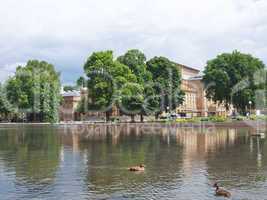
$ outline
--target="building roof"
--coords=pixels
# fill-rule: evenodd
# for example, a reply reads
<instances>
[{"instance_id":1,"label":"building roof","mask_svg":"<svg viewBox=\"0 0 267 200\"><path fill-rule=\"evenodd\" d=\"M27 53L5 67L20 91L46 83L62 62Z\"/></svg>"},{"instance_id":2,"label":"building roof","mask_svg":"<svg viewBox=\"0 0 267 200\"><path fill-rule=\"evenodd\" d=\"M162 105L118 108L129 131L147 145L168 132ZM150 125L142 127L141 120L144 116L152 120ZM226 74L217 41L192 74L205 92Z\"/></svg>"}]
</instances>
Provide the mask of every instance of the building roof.
<instances>
[{"instance_id":1,"label":"building roof","mask_svg":"<svg viewBox=\"0 0 267 200\"><path fill-rule=\"evenodd\" d=\"M188 68L186 69L192 70L198 72L200 72L200 70L195 68L191 67L181 64L177 63L177 65L183 67L184 68Z\"/></svg>"},{"instance_id":2,"label":"building roof","mask_svg":"<svg viewBox=\"0 0 267 200\"><path fill-rule=\"evenodd\" d=\"M62 94L63 97L77 97L81 96L80 91L74 90L72 91L66 91L65 93L65 90Z\"/></svg>"}]
</instances>

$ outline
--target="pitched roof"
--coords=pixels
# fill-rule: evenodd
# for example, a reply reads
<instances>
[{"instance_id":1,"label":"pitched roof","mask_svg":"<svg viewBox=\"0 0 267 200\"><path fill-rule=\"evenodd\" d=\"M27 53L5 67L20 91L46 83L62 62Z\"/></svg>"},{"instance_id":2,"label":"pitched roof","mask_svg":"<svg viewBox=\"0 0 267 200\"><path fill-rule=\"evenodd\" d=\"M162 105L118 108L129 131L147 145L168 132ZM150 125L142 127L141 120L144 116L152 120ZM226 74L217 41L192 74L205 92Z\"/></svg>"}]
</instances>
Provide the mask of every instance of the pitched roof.
<instances>
[{"instance_id":1,"label":"pitched roof","mask_svg":"<svg viewBox=\"0 0 267 200\"><path fill-rule=\"evenodd\" d=\"M200 70L195 68L191 67L181 64L177 63L178 66L192 70L198 72L200 72Z\"/></svg>"},{"instance_id":2,"label":"pitched roof","mask_svg":"<svg viewBox=\"0 0 267 200\"><path fill-rule=\"evenodd\" d=\"M74 90L72 91L67 91L62 93L62 96L65 97L72 97L70 96L79 97L80 95L80 91Z\"/></svg>"}]
</instances>

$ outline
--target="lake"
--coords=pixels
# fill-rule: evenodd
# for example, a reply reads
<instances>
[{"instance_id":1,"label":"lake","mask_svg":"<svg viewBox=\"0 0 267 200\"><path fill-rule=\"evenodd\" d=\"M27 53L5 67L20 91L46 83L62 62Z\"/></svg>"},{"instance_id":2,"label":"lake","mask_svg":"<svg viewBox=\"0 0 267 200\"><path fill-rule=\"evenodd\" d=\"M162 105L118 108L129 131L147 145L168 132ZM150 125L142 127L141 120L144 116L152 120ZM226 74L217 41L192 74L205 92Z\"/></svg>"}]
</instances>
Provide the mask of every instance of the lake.
<instances>
[{"instance_id":1,"label":"lake","mask_svg":"<svg viewBox=\"0 0 267 200\"><path fill-rule=\"evenodd\" d=\"M81 200L86 199L90 200L99 199L159 199L200 200L225 199L214 195L213 183L217 182L233 194L231 199L244 200L262 200L267 199L267 139L263 137L253 137L249 135L256 130L248 127L220 127L178 127L170 125L156 125L152 127L133 124L107 125L8 125L0 127L0 200L21 199L53 199L57 200L64 199ZM137 165L144 162L146 171L137 173L127 171L128 167Z\"/></svg>"}]
</instances>

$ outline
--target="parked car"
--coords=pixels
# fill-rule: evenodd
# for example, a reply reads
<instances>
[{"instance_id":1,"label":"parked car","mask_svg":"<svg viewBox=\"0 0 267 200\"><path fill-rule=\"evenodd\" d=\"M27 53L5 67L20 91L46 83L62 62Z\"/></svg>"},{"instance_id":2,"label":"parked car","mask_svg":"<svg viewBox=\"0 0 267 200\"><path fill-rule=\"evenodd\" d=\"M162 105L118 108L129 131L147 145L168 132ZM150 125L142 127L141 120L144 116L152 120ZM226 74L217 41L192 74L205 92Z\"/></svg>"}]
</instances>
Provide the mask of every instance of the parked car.
<instances>
[{"instance_id":1,"label":"parked car","mask_svg":"<svg viewBox=\"0 0 267 200\"><path fill-rule=\"evenodd\" d=\"M170 118L175 119L180 118L180 115L176 113L171 113L170 116Z\"/></svg>"}]
</instances>

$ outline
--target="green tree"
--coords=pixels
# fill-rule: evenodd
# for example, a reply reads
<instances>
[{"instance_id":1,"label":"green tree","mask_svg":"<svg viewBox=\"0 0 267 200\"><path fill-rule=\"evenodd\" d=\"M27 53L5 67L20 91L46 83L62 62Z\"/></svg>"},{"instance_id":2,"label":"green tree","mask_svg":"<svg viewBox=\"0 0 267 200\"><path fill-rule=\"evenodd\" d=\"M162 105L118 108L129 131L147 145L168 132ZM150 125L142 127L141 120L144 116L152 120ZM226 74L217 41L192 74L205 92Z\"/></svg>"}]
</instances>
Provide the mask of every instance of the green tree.
<instances>
[{"instance_id":1,"label":"green tree","mask_svg":"<svg viewBox=\"0 0 267 200\"><path fill-rule=\"evenodd\" d=\"M123 85L128 82L136 82L136 78L129 68L123 64L119 62L114 60L113 53L112 51L101 51L99 52L95 52L89 57L84 66L85 72L88 78L87 84L89 89L88 95L88 99L91 99L91 102L88 103L88 109L90 110L101 111L106 113L106 118L108 121L113 107L117 105L121 102L121 90Z\"/></svg>"},{"instance_id":2,"label":"green tree","mask_svg":"<svg viewBox=\"0 0 267 200\"><path fill-rule=\"evenodd\" d=\"M15 110L12 106L8 101L6 97L6 92L4 86L3 87L0 83L0 117L3 119L7 119L7 117L10 113L15 112Z\"/></svg>"},{"instance_id":3,"label":"green tree","mask_svg":"<svg viewBox=\"0 0 267 200\"><path fill-rule=\"evenodd\" d=\"M65 92L69 91L73 91L78 89L77 86L67 85L66 84L63 88L63 89Z\"/></svg>"},{"instance_id":4,"label":"green tree","mask_svg":"<svg viewBox=\"0 0 267 200\"><path fill-rule=\"evenodd\" d=\"M121 103L120 107L123 113L128 114L131 116L131 121L134 122L134 116L141 113L143 109L142 108L144 101L144 93L142 85L141 85L137 83L128 83L126 84L125 84L121 91Z\"/></svg>"},{"instance_id":5,"label":"green tree","mask_svg":"<svg viewBox=\"0 0 267 200\"><path fill-rule=\"evenodd\" d=\"M168 111L168 107L170 110L174 109L183 102L184 97L184 93L180 90L181 84L181 74L179 68L175 63L164 57L155 57L153 58L147 62L147 67L148 69L152 74L154 82L154 88L156 92L159 96L157 99L158 103L160 106L159 111Z\"/></svg>"},{"instance_id":6,"label":"green tree","mask_svg":"<svg viewBox=\"0 0 267 200\"><path fill-rule=\"evenodd\" d=\"M27 114L30 120L36 121L37 120L43 122L58 122L58 109L60 101L60 84L59 73L55 72L54 66L44 61L31 60L27 62L25 67L18 66L15 75L8 80L6 85L7 97L10 103L19 109L19 111Z\"/></svg>"},{"instance_id":7,"label":"green tree","mask_svg":"<svg viewBox=\"0 0 267 200\"><path fill-rule=\"evenodd\" d=\"M82 76L78 78L76 82L76 85L79 87L85 87L86 85L86 79Z\"/></svg>"},{"instance_id":8,"label":"green tree","mask_svg":"<svg viewBox=\"0 0 267 200\"><path fill-rule=\"evenodd\" d=\"M76 84L74 85L65 85L63 88L63 90L67 92L67 91L71 91L78 90L82 87L85 87L86 85L86 80L85 78L81 76L82 77L80 77L76 80Z\"/></svg>"},{"instance_id":9,"label":"green tree","mask_svg":"<svg viewBox=\"0 0 267 200\"><path fill-rule=\"evenodd\" d=\"M147 69L146 62L146 58L144 54L140 51L136 49L133 49L128 51L123 55L117 58L117 60L130 68L135 75L136 75L138 83L143 84L147 83L152 81L152 75Z\"/></svg>"},{"instance_id":10,"label":"green tree","mask_svg":"<svg viewBox=\"0 0 267 200\"><path fill-rule=\"evenodd\" d=\"M230 53L224 53L218 56L214 59L208 61L204 71L204 75L203 80L206 86L206 94L207 98L224 105L229 108L231 104L241 113L245 113L250 101L252 102L252 107L255 108L255 103L256 97L255 92L263 87L262 83L260 85L256 83L253 76L256 72L265 68L264 63L258 59L248 54L244 54L237 51ZM264 84L266 85L266 81Z\"/></svg>"},{"instance_id":11,"label":"green tree","mask_svg":"<svg viewBox=\"0 0 267 200\"><path fill-rule=\"evenodd\" d=\"M141 117L141 121L143 121L143 115L147 114L151 114L158 106L154 98L155 97L155 93L154 88L150 86L153 85L152 75L150 71L147 70L146 62L146 58L144 54L140 50L134 49L127 51L124 55L120 56L117 60L130 68L137 78L137 82L141 85L137 88L143 88L137 91L142 91L142 100L144 102L133 102L132 101L133 105L137 104L142 105L139 113ZM141 95L141 94L137 93L137 96ZM133 98L131 98L131 100L136 100Z\"/></svg>"}]
</instances>

